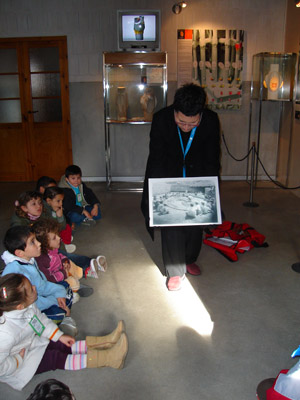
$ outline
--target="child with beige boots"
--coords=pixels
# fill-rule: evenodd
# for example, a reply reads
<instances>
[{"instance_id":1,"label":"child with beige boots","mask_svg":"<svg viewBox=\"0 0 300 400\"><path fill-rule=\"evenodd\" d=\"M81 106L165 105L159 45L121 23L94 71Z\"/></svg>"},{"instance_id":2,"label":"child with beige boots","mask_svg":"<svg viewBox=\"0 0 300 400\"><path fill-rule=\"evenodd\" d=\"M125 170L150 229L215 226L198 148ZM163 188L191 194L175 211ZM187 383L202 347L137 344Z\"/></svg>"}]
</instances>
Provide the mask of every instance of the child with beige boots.
<instances>
[{"instance_id":1,"label":"child with beige boots","mask_svg":"<svg viewBox=\"0 0 300 400\"><path fill-rule=\"evenodd\" d=\"M51 370L61 369L70 370L77 370L85 368L92 368L109 367L119 369L123 367L128 350L128 340L126 335L123 321L119 321L117 328L111 334L100 337L87 335L86 340L76 341L72 336L66 335L44 314L36 307L35 302L37 296L35 288L25 276L20 274L8 274L0 278L0 381L6 383L15 389L20 390L29 382L34 375Z\"/></svg>"}]
</instances>

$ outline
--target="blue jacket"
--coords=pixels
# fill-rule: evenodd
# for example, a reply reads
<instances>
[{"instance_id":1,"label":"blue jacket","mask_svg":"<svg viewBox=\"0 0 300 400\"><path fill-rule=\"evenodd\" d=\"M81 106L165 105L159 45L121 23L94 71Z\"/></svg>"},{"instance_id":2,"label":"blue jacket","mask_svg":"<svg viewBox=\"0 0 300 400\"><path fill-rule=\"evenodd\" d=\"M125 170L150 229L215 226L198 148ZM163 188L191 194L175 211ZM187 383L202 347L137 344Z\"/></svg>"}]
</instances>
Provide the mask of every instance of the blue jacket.
<instances>
[{"instance_id":1,"label":"blue jacket","mask_svg":"<svg viewBox=\"0 0 300 400\"><path fill-rule=\"evenodd\" d=\"M43 273L39 269L35 260L33 258L29 261L19 258L13 255L7 251L5 251L2 256L2 258L7 265L4 269L2 276L6 275L10 273L18 273L24 275L28 278L32 285L36 287L38 298L37 296L36 305L41 311L45 310L54 305L58 305L57 298L66 298L66 292L65 288L61 285L53 283L48 281Z\"/></svg>"}]
</instances>

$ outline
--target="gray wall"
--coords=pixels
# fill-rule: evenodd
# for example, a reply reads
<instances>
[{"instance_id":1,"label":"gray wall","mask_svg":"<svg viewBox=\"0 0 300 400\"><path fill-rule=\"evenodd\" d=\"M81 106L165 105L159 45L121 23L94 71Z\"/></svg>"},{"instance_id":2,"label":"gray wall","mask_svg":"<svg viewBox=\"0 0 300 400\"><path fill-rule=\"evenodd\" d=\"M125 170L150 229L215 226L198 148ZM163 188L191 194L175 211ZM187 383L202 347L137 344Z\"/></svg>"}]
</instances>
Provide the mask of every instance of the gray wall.
<instances>
[{"instance_id":1,"label":"gray wall","mask_svg":"<svg viewBox=\"0 0 300 400\"><path fill-rule=\"evenodd\" d=\"M300 168L300 159L299 155L300 143L300 120L293 118L292 121L292 130L290 133L290 123L286 130L282 129L280 137L280 151L281 155L279 162L278 174L282 182L290 187L298 187L300 184L299 172ZM300 9L295 10L293 0L288 0L286 24L287 27L285 41L285 52L294 52L299 54L300 34ZM288 113L289 115L291 106L287 108L284 115L289 123ZM300 111L300 103L294 105L295 109L296 110ZM297 98L299 103L300 97L300 87L298 87L298 93ZM295 193L300 197L300 189L292 192ZM300 75L298 70L298 80L300 79L299 75Z\"/></svg>"},{"instance_id":2,"label":"gray wall","mask_svg":"<svg viewBox=\"0 0 300 400\"><path fill-rule=\"evenodd\" d=\"M48 36L66 35L68 40L70 90L71 124L74 162L82 167L84 176L92 180L100 180L105 178L105 162L104 139L102 73L102 51L117 51L117 9L160 9L162 18L162 34L161 43L162 51L168 52L168 83L169 87L168 102L172 101L177 79L177 29L189 28L232 29L242 29L246 31L245 40L243 78L244 83L242 108L238 111L223 111L219 112L222 127L230 152L239 159L247 153L248 139L249 105L252 55L261 52L284 51L286 8L286 0L190 0L187 8L179 15L173 14L171 10L174 0L154 0L150 2L143 0L112 0L108 2L99 0L0 0L0 37ZM113 177L137 177L143 175L148 149L148 140L149 126L131 127L114 127L112 134L112 167ZM276 108L267 105L266 118L262 125L261 157L270 175L276 175L278 132L278 114ZM240 179L246 175L246 162L237 162L232 159L222 144L222 174L225 179ZM260 177L265 174L260 171Z\"/></svg>"}]
</instances>

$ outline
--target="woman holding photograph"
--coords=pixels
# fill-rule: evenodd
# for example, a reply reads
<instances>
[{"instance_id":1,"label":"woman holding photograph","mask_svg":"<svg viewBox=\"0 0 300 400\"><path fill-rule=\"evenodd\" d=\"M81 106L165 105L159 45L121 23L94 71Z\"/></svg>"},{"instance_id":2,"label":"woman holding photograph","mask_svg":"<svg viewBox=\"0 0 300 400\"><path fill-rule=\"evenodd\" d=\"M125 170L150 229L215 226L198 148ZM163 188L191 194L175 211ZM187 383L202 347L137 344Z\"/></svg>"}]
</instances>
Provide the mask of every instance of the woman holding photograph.
<instances>
[{"instance_id":1,"label":"woman holding photograph","mask_svg":"<svg viewBox=\"0 0 300 400\"><path fill-rule=\"evenodd\" d=\"M149 224L148 178L200 177L213 176L219 176L220 168L220 127L218 117L216 113L206 108L206 94L203 88L194 84L186 84L176 91L173 104L157 112L153 118L150 135L150 150L146 169L142 202L142 211L145 217L147 228L153 240L154 238L154 231ZM167 288L172 291L180 289L186 272L195 275L200 275L201 271L196 262L201 249L203 229L199 224L192 226L173 226L161 228L162 253L167 281Z\"/></svg>"}]
</instances>

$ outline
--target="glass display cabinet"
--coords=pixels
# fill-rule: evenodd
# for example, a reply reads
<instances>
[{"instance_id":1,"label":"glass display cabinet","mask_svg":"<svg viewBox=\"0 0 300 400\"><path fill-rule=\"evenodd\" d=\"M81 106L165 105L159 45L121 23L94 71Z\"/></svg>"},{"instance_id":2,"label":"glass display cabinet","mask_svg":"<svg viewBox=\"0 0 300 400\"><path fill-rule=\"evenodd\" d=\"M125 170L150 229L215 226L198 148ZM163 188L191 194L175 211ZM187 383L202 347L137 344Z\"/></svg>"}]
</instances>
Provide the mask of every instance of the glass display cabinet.
<instances>
[{"instance_id":1,"label":"glass display cabinet","mask_svg":"<svg viewBox=\"0 0 300 400\"><path fill-rule=\"evenodd\" d=\"M251 93L251 98L257 100L289 101L293 100L297 57L295 53L282 54L280 53L260 53L253 56L252 74Z\"/></svg>"},{"instance_id":2,"label":"glass display cabinet","mask_svg":"<svg viewBox=\"0 0 300 400\"><path fill-rule=\"evenodd\" d=\"M300 52L298 55L297 71L296 88L296 104L300 104Z\"/></svg>"},{"instance_id":3,"label":"glass display cabinet","mask_svg":"<svg viewBox=\"0 0 300 400\"><path fill-rule=\"evenodd\" d=\"M259 53L254 55L252 61L252 72L249 121L248 146L248 150L250 149L251 135L253 121L252 120L254 115L256 119L253 124L257 126L256 143L257 155L259 155L261 128L263 113L263 102L278 102L279 110L274 111L274 115L279 113L279 121L278 134L280 130L282 118L283 102L292 102L295 98L295 84L296 74L297 54L293 53ZM255 176L255 181L257 180L258 162L258 157L256 157ZM270 119L270 107L267 107L268 112L266 113L267 119ZM293 109L291 115L291 125L290 130L292 127ZM258 104L254 111L254 103ZM249 165L247 165L247 177L248 173Z\"/></svg>"},{"instance_id":4,"label":"glass display cabinet","mask_svg":"<svg viewBox=\"0 0 300 400\"><path fill-rule=\"evenodd\" d=\"M110 188L112 179L111 170L110 128L111 124L128 125L151 124L153 113L166 106L167 90L167 55L163 52L103 52L103 79L104 101L105 131L106 173L107 187Z\"/></svg>"}]
</instances>

